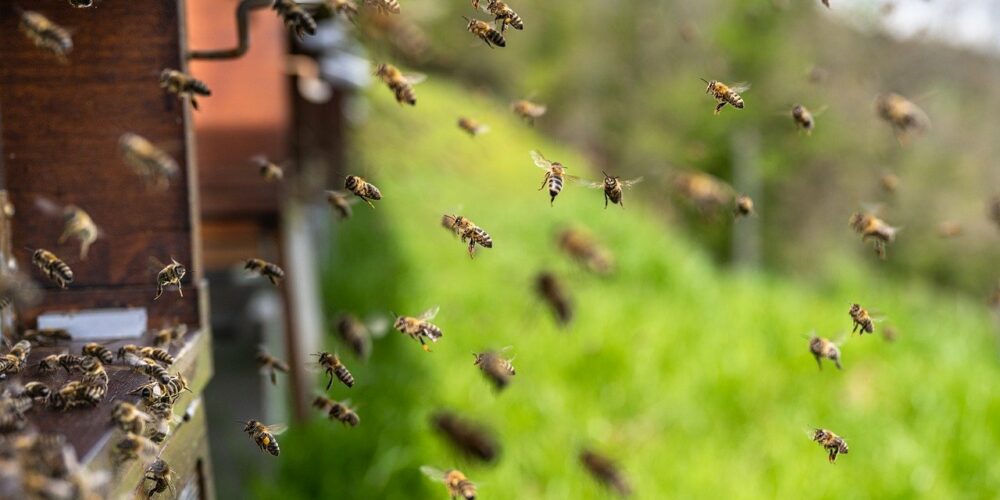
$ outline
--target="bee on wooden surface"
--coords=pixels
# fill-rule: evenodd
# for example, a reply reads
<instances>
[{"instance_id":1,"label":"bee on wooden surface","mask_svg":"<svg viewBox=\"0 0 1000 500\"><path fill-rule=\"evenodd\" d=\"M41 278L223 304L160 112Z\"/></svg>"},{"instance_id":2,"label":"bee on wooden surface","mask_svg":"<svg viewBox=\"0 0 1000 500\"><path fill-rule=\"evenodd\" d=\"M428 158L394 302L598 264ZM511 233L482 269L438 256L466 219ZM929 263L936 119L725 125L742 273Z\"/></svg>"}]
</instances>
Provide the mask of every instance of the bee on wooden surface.
<instances>
[{"instance_id":1,"label":"bee on wooden surface","mask_svg":"<svg viewBox=\"0 0 1000 500\"><path fill-rule=\"evenodd\" d=\"M471 19L463 17L468 23L467 30L483 41L492 49L494 46L505 47L506 41L502 33L487 22L476 19Z\"/></svg>"},{"instance_id":2,"label":"bee on wooden surface","mask_svg":"<svg viewBox=\"0 0 1000 500\"><path fill-rule=\"evenodd\" d=\"M856 332L860 329L861 334L874 332L874 322L867 310L855 303L850 306L849 314L852 319L853 323L852 333Z\"/></svg>"},{"instance_id":3,"label":"bee on wooden surface","mask_svg":"<svg viewBox=\"0 0 1000 500\"><path fill-rule=\"evenodd\" d=\"M742 193L741 195L737 196L735 201L734 214L738 217L745 217L754 214L754 202L750 197Z\"/></svg>"},{"instance_id":4,"label":"bee on wooden surface","mask_svg":"<svg viewBox=\"0 0 1000 500\"><path fill-rule=\"evenodd\" d=\"M154 442L159 444L164 442L169 435L171 430L169 421L165 419L154 419L151 424L148 430L147 437Z\"/></svg>"},{"instance_id":5,"label":"bee on wooden surface","mask_svg":"<svg viewBox=\"0 0 1000 500\"><path fill-rule=\"evenodd\" d=\"M554 204L554 200L562 190L566 180L581 181L578 177L566 173L567 168L558 162L551 162L544 158L542 154L534 150L529 152L531 157L536 166L546 171L544 178L539 190L543 190L547 185L550 196L550 206Z\"/></svg>"},{"instance_id":6,"label":"bee on wooden surface","mask_svg":"<svg viewBox=\"0 0 1000 500\"><path fill-rule=\"evenodd\" d=\"M459 128L468 133L470 136L475 137L489 131L490 127L471 118L463 117L459 117L458 124Z\"/></svg>"},{"instance_id":7,"label":"bee on wooden surface","mask_svg":"<svg viewBox=\"0 0 1000 500\"><path fill-rule=\"evenodd\" d=\"M419 341L423 350L430 352L429 346L425 343L425 339L436 343L443 335L442 329L430 322L437 314L440 308L435 307L426 311L417 317L403 316L397 317L394 323L394 328L414 339Z\"/></svg>"},{"instance_id":8,"label":"bee on wooden surface","mask_svg":"<svg viewBox=\"0 0 1000 500\"><path fill-rule=\"evenodd\" d=\"M70 238L78 239L81 245L80 252L80 256L81 260L86 260L89 248L98 238L100 234L100 230L86 211L74 205L68 205L64 211L64 229L57 241L60 245Z\"/></svg>"},{"instance_id":9,"label":"bee on wooden surface","mask_svg":"<svg viewBox=\"0 0 1000 500\"><path fill-rule=\"evenodd\" d=\"M489 430L482 426L473 422L464 420L449 412L439 412L432 415L431 420L433 426L455 449L470 457L486 462L493 462L500 453L500 446Z\"/></svg>"},{"instance_id":10,"label":"bee on wooden surface","mask_svg":"<svg viewBox=\"0 0 1000 500\"><path fill-rule=\"evenodd\" d=\"M952 238L960 236L963 231L962 225L956 221L943 221L937 225L936 232L940 238Z\"/></svg>"},{"instance_id":11,"label":"bee on wooden surface","mask_svg":"<svg viewBox=\"0 0 1000 500\"><path fill-rule=\"evenodd\" d=\"M701 172L684 172L677 175L673 180L672 184L677 193L692 204L699 213L704 216L713 216L718 213L721 208L731 203L733 192L732 188L721 180L709 174Z\"/></svg>"},{"instance_id":12,"label":"bee on wooden surface","mask_svg":"<svg viewBox=\"0 0 1000 500\"><path fill-rule=\"evenodd\" d=\"M179 374L177 375L171 375L165 378L161 381L159 381L159 387L164 395L173 397L184 391L192 392L186 379L183 375Z\"/></svg>"},{"instance_id":13,"label":"bee on wooden surface","mask_svg":"<svg viewBox=\"0 0 1000 500\"><path fill-rule=\"evenodd\" d=\"M835 463L838 454L848 454L848 446L845 440L839 436L828 430L818 428L814 430L812 439L821 445L828 453L828 459L830 463Z\"/></svg>"},{"instance_id":14,"label":"bee on wooden surface","mask_svg":"<svg viewBox=\"0 0 1000 500\"><path fill-rule=\"evenodd\" d=\"M251 437L261 450L266 452L274 456L278 456L280 452L279 446L275 436L279 435L287 429L287 425L279 424L268 426L256 420L247 421L243 430Z\"/></svg>"},{"instance_id":15,"label":"bee on wooden surface","mask_svg":"<svg viewBox=\"0 0 1000 500\"><path fill-rule=\"evenodd\" d=\"M60 410L70 409L82 406L96 406L103 399L107 392L107 385L99 384L89 384L76 380L72 380L63 385L58 391L51 393L48 402L53 409Z\"/></svg>"},{"instance_id":16,"label":"bee on wooden surface","mask_svg":"<svg viewBox=\"0 0 1000 500\"><path fill-rule=\"evenodd\" d=\"M557 236L557 243L560 249L572 259L590 271L600 275L610 275L614 270L614 259L610 251L599 243L590 233L580 228L568 228L559 232Z\"/></svg>"},{"instance_id":17,"label":"bee on wooden surface","mask_svg":"<svg viewBox=\"0 0 1000 500\"><path fill-rule=\"evenodd\" d=\"M325 371L329 378L326 390L329 390L335 377L349 388L353 387L355 381L353 376L336 354L327 352L320 352L312 355L318 356L318 366Z\"/></svg>"},{"instance_id":18,"label":"bee on wooden surface","mask_svg":"<svg viewBox=\"0 0 1000 500\"><path fill-rule=\"evenodd\" d=\"M30 397L16 397L4 396L0 401L0 434L8 434L22 430L27 425L27 420L24 414L31 408L33 401Z\"/></svg>"},{"instance_id":19,"label":"bee on wooden surface","mask_svg":"<svg viewBox=\"0 0 1000 500\"><path fill-rule=\"evenodd\" d=\"M416 103L416 96L412 86L423 81L426 77L421 74L404 75L399 69L392 65L387 63L382 63L377 66L375 76L388 86L393 92L398 103L404 103L414 106Z\"/></svg>"},{"instance_id":20,"label":"bee on wooden surface","mask_svg":"<svg viewBox=\"0 0 1000 500\"><path fill-rule=\"evenodd\" d=\"M119 401L113 409L111 415L112 423L118 427L123 431L141 435L145 433L146 424L152 421L153 417L146 413L140 410L133 404L123 401Z\"/></svg>"},{"instance_id":21,"label":"bee on wooden surface","mask_svg":"<svg viewBox=\"0 0 1000 500\"><path fill-rule=\"evenodd\" d=\"M805 131L807 135L810 135L815 126L815 120L813 115L804 105L796 105L792 108L791 115L797 127Z\"/></svg>"},{"instance_id":22,"label":"bee on wooden surface","mask_svg":"<svg viewBox=\"0 0 1000 500\"><path fill-rule=\"evenodd\" d=\"M111 364L114 360L114 353L102 345L94 342L91 342L84 345L81 349L81 354L85 356L91 356L106 364Z\"/></svg>"},{"instance_id":23,"label":"bee on wooden surface","mask_svg":"<svg viewBox=\"0 0 1000 500\"><path fill-rule=\"evenodd\" d=\"M144 471L144 481L151 481L152 485L146 490L147 496L165 492L169 490L172 496L174 490L173 486L175 475L170 466L163 460L158 458Z\"/></svg>"},{"instance_id":24,"label":"bee on wooden surface","mask_svg":"<svg viewBox=\"0 0 1000 500\"><path fill-rule=\"evenodd\" d=\"M274 0L272 7L283 20L284 23L296 36L300 41L306 34L314 35L317 28L316 22L308 12L293 0Z\"/></svg>"},{"instance_id":25,"label":"bee on wooden surface","mask_svg":"<svg viewBox=\"0 0 1000 500\"><path fill-rule=\"evenodd\" d=\"M890 172L884 172L880 177L880 185L883 190L888 194L892 194L896 191L898 187L900 182L898 177L894 174Z\"/></svg>"},{"instance_id":26,"label":"bee on wooden surface","mask_svg":"<svg viewBox=\"0 0 1000 500\"><path fill-rule=\"evenodd\" d=\"M57 57L59 61L65 63L68 55L73 50L73 42L69 31L51 21L40 13L31 11L22 12L19 26L21 30L36 46L50 51Z\"/></svg>"},{"instance_id":27,"label":"bee on wooden surface","mask_svg":"<svg viewBox=\"0 0 1000 500\"><path fill-rule=\"evenodd\" d=\"M833 342L825 338L813 335L810 339L809 344L809 348L817 363L820 369L822 369L822 364L821 359L824 358L828 359L834 363L838 370L842 369L840 361L841 354L837 345Z\"/></svg>"},{"instance_id":28,"label":"bee on wooden surface","mask_svg":"<svg viewBox=\"0 0 1000 500\"><path fill-rule=\"evenodd\" d=\"M470 220L462 216L444 214L441 220L444 227L459 236L463 243L468 242L468 250L470 257L474 257L475 249L477 244L485 248L492 248L493 244L489 234Z\"/></svg>"},{"instance_id":29,"label":"bee on wooden surface","mask_svg":"<svg viewBox=\"0 0 1000 500\"><path fill-rule=\"evenodd\" d=\"M613 177L602 171L605 178L603 182L592 182L586 185L595 189L600 188L604 189L605 208L607 208L609 200L613 204L617 204L624 208L623 201L623 192L625 188L629 188L634 185L642 181L643 177L622 181L620 177Z\"/></svg>"},{"instance_id":30,"label":"bee on wooden surface","mask_svg":"<svg viewBox=\"0 0 1000 500\"><path fill-rule=\"evenodd\" d=\"M357 198L348 198L346 192L327 190L326 192L325 190L327 201L341 219L347 219L351 217L352 213L351 205L359 199Z\"/></svg>"},{"instance_id":31,"label":"bee on wooden surface","mask_svg":"<svg viewBox=\"0 0 1000 500\"><path fill-rule=\"evenodd\" d=\"M83 380L85 384L92 385L107 385L109 381L109 377L103 364L99 359L91 356L83 356L80 364L80 368L83 373Z\"/></svg>"},{"instance_id":32,"label":"bee on wooden surface","mask_svg":"<svg viewBox=\"0 0 1000 500\"><path fill-rule=\"evenodd\" d=\"M284 277L285 273L280 267L274 264L258 258L252 258L246 260L244 268L245 269L267 278L273 285L277 286Z\"/></svg>"},{"instance_id":33,"label":"bee on wooden surface","mask_svg":"<svg viewBox=\"0 0 1000 500\"><path fill-rule=\"evenodd\" d=\"M21 360L22 362L26 362L28 356L31 350L31 346L30 342L26 339L22 339L9 348L9 354L14 356Z\"/></svg>"},{"instance_id":34,"label":"bee on wooden surface","mask_svg":"<svg viewBox=\"0 0 1000 500\"><path fill-rule=\"evenodd\" d=\"M580 462L591 476L604 486L609 487L616 491L620 496L629 496L631 493L631 487L625 477L614 462L608 458L598 453L591 450L583 450L579 456Z\"/></svg>"},{"instance_id":35,"label":"bee on wooden surface","mask_svg":"<svg viewBox=\"0 0 1000 500\"><path fill-rule=\"evenodd\" d=\"M401 11L398 0L365 0L364 4L368 7L376 10L376 12L382 15L393 14L399 14Z\"/></svg>"},{"instance_id":36,"label":"bee on wooden surface","mask_svg":"<svg viewBox=\"0 0 1000 500\"><path fill-rule=\"evenodd\" d=\"M144 181L147 187L151 189L164 190L168 188L171 179L177 177L180 171L178 164L173 158L164 151L158 148L145 138L133 133L124 133L119 140L119 147L125 161Z\"/></svg>"},{"instance_id":37,"label":"bee on wooden surface","mask_svg":"<svg viewBox=\"0 0 1000 500\"><path fill-rule=\"evenodd\" d=\"M504 33L509 26L517 30L523 30L524 26L523 21L519 15L510 7L505 2L498 0L488 0L488 3L484 4L481 8L494 16L494 21L501 33Z\"/></svg>"},{"instance_id":38,"label":"bee on wooden surface","mask_svg":"<svg viewBox=\"0 0 1000 500\"><path fill-rule=\"evenodd\" d=\"M45 401L51 393L51 389L44 383L37 381L30 381L23 386L23 394L38 401Z\"/></svg>"},{"instance_id":39,"label":"bee on wooden surface","mask_svg":"<svg viewBox=\"0 0 1000 500\"><path fill-rule=\"evenodd\" d=\"M875 100L875 108L878 116L891 125L898 140L905 144L911 132L922 133L930 127L930 119L924 111L911 101L896 93L885 93L877 96Z\"/></svg>"},{"instance_id":40,"label":"bee on wooden surface","mask_svg":"<svg viewBox=\"0 0 1000 500\"><path fill-rule=\"evenodd\" d=\"M116 358L128 366L137 367L143 363L142 358L139 354L141 348L134 344L125 344L127 345L120 346L116 353Z\"/></svg>"},{"instance_id":41,"label":"bee on wooden surface","mask_svg":"<svg viewBox=\"0 0 1000 500\"><path fill-rule=\"evenodd\" d=\"M512 111L530 125L533 125L535 120L545 114L547 110L547 106L524 99L514 101L511 105Z\"/></svg>"},{"instance_id":42,"label":"bee on wooden surface","mask_svg":"<svg viewBox=\"0 0 1000 500\"><path fill-rule=\"evenodd\" d=\"M267 182L283 181L284 172L283 168L271 161L266 156L255 156L251 161L258 166L258 170L261 177Z\"/></svg>"},{"instance_id":43,"label":"bee on wooden surface","mask_svg":"<svg viewBox=\"0 0 1000 500\"><path fill-rule=\"evenodd\" d=\"M143 346L138 351L138 356L156 361L166 366L170 366L175 362L175 358L167 351L161 348L148 346Z\"/></svg>"},{"instance_id":44,"label":"bee on wooden surface","mask_svg":"<svg viewBox=\"0 0 1000 500\"><path fill-rule=\"evenodd\" d=\"M115 459L117 463L123 463L130 460L134 460L150 458L156 454L157 448L156 444L148 438L134 433L128 432L124 437L115 444L114 453Z\"/></svg>"},{"instance_id":45,"label":"bee on wooden surface","mask_svg":"<svg viewBox=\"0 0 1000 500\"><path fill-rule=\"evenodd\" d=\"M849 221L852 228L858 233L862 235L862 242L872 241L875 252L880 258L884 259L886 255L885 249L885 245L894 241L898 228L891 226L874 214L867 212L859 212L852 215Z\"/></svg>"},{"instance_id":46,"label":"bee on wooden surface","mask_svg":"<svg viewBox=\"0 0 1000 500\"><path fill-rule=\"evenodd\" d=\"M276 385L277 381L277 372L287 373L290 368L288 364L270 354L261 346L259 348L255 358L258 366L261 372L269 376L272 385Z\"/></svg>"},{"instance_id":47,"label":"bee on wooden surface","mask_svg":"<svg viewBox=\"0 0 1000 500\"><path fill-rule=\"evenodd\" d=\"M349 405L350 401L345 401L341 402L332 402L328 412L328 418L339 421L344 424L354 427L360 423L360 418L354 410Z\"/></svg>"},{"instance_id":48,"label":"bee on wooden surface","mask_svg":"<svg viewBox=\"0 0 1000 500\"><path fill-rule=\"evenodd\" d=\"M488 351L480 353L473 353L474 359L474 365L480 368L486 378L491 381L497 390L502 390L509 384L511 377L516 376L516 371L512 364L513 358L509 359L502 357L502 353L510 348L509 347L502 349L500 353L493 351Z\"/></svg>"},{"instance_id":49,"label":"bee on wooden surface","mask_svg":"<svg viewBox=\"0 0 1000 500\"><path fill-rule=\"evenodd\" d=\"M32 263L42 271L44 275L54 282L61 288L66 288L68 284L72 283L74 279L74 273L67 264L53 253L44 249L36 249L32 255Z\"/></svg>"},{"instance_id":50,"label":"bee on wooden surface","mask_svg":"<svg viewBox=\"0 0 1000 500\"><path fill-rule=\"evenodd\" d=\"M425 465L420 468L421 472L432 480L445 484L452 499L459 498L467 500L474 500L476 497L476 486L462 472L456 469L451 469L446 471L442 471L430 466Z\"/></svg>"},{"instance_id":51,"label":"bee on wooden surface","mask_svg":"<svg viewBox=\"0 0 1000 500\"><path fill-rule=\"evenodd\" d=\"M56 371L59 367L59 355L54 354L46 356L40 360L37 366L40 373L51 373Z\"/></svg>"},{"instance_id":52,"label":"bee on wooden surface","mask_svg":"<svg viewBox=\"0 0 1000 500\"><path fill-rule=\"evenodd\" d=\"M138 371L155 381L165 384L170 380L171 376L167 369L161 366L153 360L147 358L143 358L142 363L134 367Z\"/></svg>"},{"instance_id":53,"label":"bee on wooden surface","mask_svg":"<svg viewBox=\"0 0 1000 500\"><path fill-rule=\"evenodd\" d=\"M718 115L724 106L728 104L738 109L744 109L744 101L740 94L750 88L750 85L746 83L740 83L730 86L716 80L708 81L702 79L707 85L706 94L710 94L716 99L718 103L715 109L715 114Z\"/></svg>"},{"instance_id":54,"label":"bee on wooden surface","mask_svg":"<svg viewBox=\"0 0 1000 500\"><path fill-rule=\"evenodd\" d=\"M206 96L211 96L211 91L205 82L197 79L190 75L174 69L166 68L161 72L159 82L161 87L173 93L177 94L179 98L187 97L195 110L199 109L195 95Z\"/></svg>"},{"instance_id":55,"label":"bee on wooden surface","mask_svg":"<svg viewBox=\"0 0 1000 500\"><path fill-rule=\"evenodd\" d=\"M573 315L573 305L562 283L554 274L547 272L542 272L537 275L536 280L536 290L545 302L553 311L559 324L563 326L567 325L571 320Z\"/></svg>"},{"instance_id":56,"label":"bee on wooden surface","mask_svg":"<svg viewBox=\"0 0 1000 500\"><path fill-rule=\"evenodd\" d=\"M54 344L60 341L72 341L72 335L66 329L60 328L43 328L27 330L22 333L22 338L37 344Z\"/></svg>"},{"instance_id":57,"label":"bee on wooden surface","mask_svg":"<svg viewBox=\"0 0 1000 500\"><path fill-rule=\"evenodd\" d=\"M158 299L162 294L166 286L176 285L180 297L183 297L181 282L187 271L185 267L174 259L171 259L171 264L165 266L159 271L156 278L157 286L157 291L154 300Z\"/></svg>"},{"instance_id":58,"label":"bee on wooden surface","mask_svg":"<svg viewBox=\"0 0 1000 500\"><path fill-rule=\"evenodd\" d=\"M67 373L71 373L74 371L83 371L83 362L86 356L81 356L65 353L58 355L56 359L59 367L63 368Z\"/></svg>"},{"instance_id":59,"label":"bee on wooden surface","mask_svg":"<svg viewBox=\"0 0 1000 500\"><path fill-rule=\"evenodd\" d=\"M173 344L182 344L185 336L188 331L188 326L185 324L177 324L172 326L161 328L155 332L153 340L154 346L163 347Z\"/></svg>"},{"instance_id":60,"label":"bee on wooden surface","mask_svg":"<svg viewBox=\"0 0 1000 500\"><path fill-rule=\"evenodd\" d=\"M375 208L370 200L381 200L382 196L381 191L375 186L359 176L352 175L346 177L345 184L345 188L359 198L364 201L372 208Z\"/></svg>"},{"instance_id":61,"label":"bee on wooden surface","mask_svg":"<svg viewBox=\"0 0 1000 500\"><path fill-rule=\"evenodd\" d=\"M0 380L4 380L9 375L20 373L24 367L24 361L19 357L9 353L0 356Z\"/></svg>"},{"instance_id":62,"label":"bee on wooden surface","mask_svg":"<svg viewBox=\"0 0 1000 500\"><path fill-rule=\"evenodd\" d=\"M150 394L149 398L143 398L144 405L149 414L156 419L166 420L170 420L174 418L174 413L173 409L177 396L163 395L157 396Z\"/></svg>"}]
</instances>

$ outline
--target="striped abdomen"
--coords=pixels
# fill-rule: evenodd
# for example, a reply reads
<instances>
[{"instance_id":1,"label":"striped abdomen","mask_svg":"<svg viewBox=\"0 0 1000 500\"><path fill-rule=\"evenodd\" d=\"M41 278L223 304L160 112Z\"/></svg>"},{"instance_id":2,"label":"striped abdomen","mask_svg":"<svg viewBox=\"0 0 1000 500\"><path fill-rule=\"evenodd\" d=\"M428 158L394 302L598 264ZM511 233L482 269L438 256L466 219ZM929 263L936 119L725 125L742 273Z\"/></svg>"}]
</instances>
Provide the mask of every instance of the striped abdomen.
<instances>
[{"instance_id":1,"label":"striped abdomen","mask_svg":"<svg viewBox=\"0 0 1000 500\"><path fill-rule=\"evenodd\" d=\"M506 43L505 39L501 33L501 32L491 27L482 35L485 40L497 46L501 47L505 47Z\"/></svg>"},{"instance_id":2,"label":"striped abdomen","mask_svg":"<svg viewBox=\"0 0 1000 500\"><path fill-rule=\"evenodd\" d=\"M552 200L560 193L563 187L564 183L564 179L561 173L551 173L549 180L549 192L551 196Z\"/></svg>"},{"instance_id":3,"label":"striped abdomen","mask_svg":"<svg viewBox=\"0 0 1000 500\"><path fill-rule=\"evenodd\" d=\"M139 352L143 357L157 361L167 365L171 365L175 362L175 358L162 348L150 347L142 347Z\"/></svg>"},{"instance_id":4,"label":"striped abdomen","mask_svg":"<svg viewBox=\"0 0 1000 500\"><path fill-rule=\"evenodd\" d=\"M56 282L62 288L66 288L66 285L73 282L74 276L72 271L66 263L55 256L55 254L43 249L39 249L34 252L32 259L33 263L43 271L47 277Z\"/></svg>"},{"instance_id":5,"label":"striped abdomen","mask_svg":"<svg viewBox=\"0 0 1000 500\"><path fill-rule=\"evenodd\" d=\"M475 227L472 232L471 239L473 243L478 244L486 248L492 248L492 240L489 234L484 230L478 227Z\"/></svg>"},{"instance_id":6,"label":"striped abdomen","mask_svg":"<svg viewBox=\"0 0 1000 500\"><path fill-rule=\"evenodd\" d=\"M407 82L400 80L389 82L388 87L394 92L397 102L404 103L411 105L411 106L416 104L416 97L412 86Z\"/></svg>"},{"instance_id":7,"label":"striped abdomen","mask_svg":"<svg viewBox=\"0 0 1000 500\"><path fill-rule=\"evenodd\" d=\"M333 368L333 372L336 377L349 388L354 385L354 377L346 367L342 364L338 364Z\"/></svg>"},{"instance_id":8,"label":"striped abdomen","mask_svg":"<svg viewBox=\"0 0 1000 500\"><path fill-rule=\"evenodd\" d=\"M725 101L736 108L740 109L744 108L744 102L741 96L737 93L731 90L728 90L723 97Z\"/></svg>"},{"instance_id":9,"label":"striped abdomen","mask_svg":"<svg viewBox=\"0 0 1000 500\"><path fill-rule=\"evenodd\" d=\"M435 342L444 335L442 331L438 326L428 322L424 322L419 330L419 334L428 338Z\"/></svg>"},{"instance_id":10,"label":"striped abdomen","mask_svg":"<svg viewBox=\"0 0 1000 500\"><path fill-rule=\"evenodd\" d=\"M21 30L29 37L36 46L49 50L62 59L73 49L73 43L69 32L63 28L51 22L48 18L37 12L25 11L22 15L20 25Z\"/></svg>"},{"instance_id":11,"label":"striped abdomen","mask_svg":"<svg viewBox=\"0 0 1000 500\"><path fill-rule=\"evenodd\" d=\"M472 500L476 498L476 490L474 484L470 481L466 479L462 479L457 482L456 486L456 490L467 500Z\"/></svg>"}]
</instances>

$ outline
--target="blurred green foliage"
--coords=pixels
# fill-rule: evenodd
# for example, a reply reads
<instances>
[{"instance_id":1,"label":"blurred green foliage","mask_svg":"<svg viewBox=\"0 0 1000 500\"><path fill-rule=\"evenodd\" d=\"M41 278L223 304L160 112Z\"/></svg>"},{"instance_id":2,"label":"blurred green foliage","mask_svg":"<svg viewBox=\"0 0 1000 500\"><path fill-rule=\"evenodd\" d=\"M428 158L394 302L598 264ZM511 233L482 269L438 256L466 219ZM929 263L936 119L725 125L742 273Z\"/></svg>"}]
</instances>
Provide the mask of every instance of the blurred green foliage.
<instances>
[{"instance_id":1,"label":"blurred green foliage","mask_svg":"<svg viewBox=\"0 0 1000 500\"><path fill-rule=\"evenodd\" d=\"M421 476L418 466L459 467L479 484L480 498L606 498L609 494L587 476L576 461L579 448L591 446L618 460L640 498L942 498L989 496L1000 489L1000 463L992 459L1000 443L997 348L991 317L979 302L934 292L917 280L875 280L841 252L813 255L818 276L808 284L761 273L719 269L705 252L663 222L651 202L663 187L651 181L626 194L626 209L604 208L601 192L570 184L550 208L547 192L536 190L543 173L531 164L527 151L537 149L585 177L594 175L581 156L544 138L509 115L504 105L433 78L419 87L417 108L399 107L383 87L370 90L370 119L353 138L357 156L351 173L362 172L385 193L375 210L355 204L355 217L335 226L334 243L324 275L326 306L330 314L347 311L363 316L396 313L414 315L437 304L444 337L426 354L417 343L393 330L377 341L367 364L344 355L358 382L351 390L335 384L330 397L353 400L362 419L358 428L346 428L321 416L282 435L276 475L255 480L259 498L446 498L444 487ZM504 450L494 466L477 465L455 454L431 431L427 415L445 407L495 428ZM553 231L575 223L590 229L617 255L617 273L604 279L587 274L556 251ZM568 328L560 329L532 291L533 274L544 268L558 273L572 290L578 315ZM474 366L469 352L512 345L518 374L507 391L496 395ZM463 245L438 225L445 212L466 215L491 233L496 245L469 260ZM817 369L804 337L811 332L842 339L844 370ZM833 465L806 433L813 425L831 429L847 439L851 450ZM850 337L849 303L856 301L885 315L874 336ZM454 123L466 112L492 126L491 133L471 140ZM877 333L889 324L900 332L896 343L885 342ZM711 101L696 98L698 111L711 117ZM348 352L331 333L326 348ZM739 118L729 110L714 123Z\"/></svg>"}]
</instances>

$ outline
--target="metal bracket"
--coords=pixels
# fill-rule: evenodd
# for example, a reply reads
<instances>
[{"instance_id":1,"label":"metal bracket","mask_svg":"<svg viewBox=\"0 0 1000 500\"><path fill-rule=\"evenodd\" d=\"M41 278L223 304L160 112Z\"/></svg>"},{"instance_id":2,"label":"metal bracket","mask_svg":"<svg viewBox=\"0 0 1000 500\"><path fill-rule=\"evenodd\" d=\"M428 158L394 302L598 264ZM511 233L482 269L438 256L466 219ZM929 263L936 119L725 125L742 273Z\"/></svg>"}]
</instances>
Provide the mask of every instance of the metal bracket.
<instances>
[{"instance_id":1,"label":"metal bracket","mask_svg":"<svg viewBox=\"0 0 1000 500\"><path fill-rule=\"evenodd\" d=\"M234 59L243 56L249 48L248 15L251 10L263 8L270 6L274 0L242 0L238 6L235 14L238 33L238 43L237 47L231 49L227 49L204 51L190 51L186 54L188 59L200 59L213 60Z\"/></svg>"}]
</instances>

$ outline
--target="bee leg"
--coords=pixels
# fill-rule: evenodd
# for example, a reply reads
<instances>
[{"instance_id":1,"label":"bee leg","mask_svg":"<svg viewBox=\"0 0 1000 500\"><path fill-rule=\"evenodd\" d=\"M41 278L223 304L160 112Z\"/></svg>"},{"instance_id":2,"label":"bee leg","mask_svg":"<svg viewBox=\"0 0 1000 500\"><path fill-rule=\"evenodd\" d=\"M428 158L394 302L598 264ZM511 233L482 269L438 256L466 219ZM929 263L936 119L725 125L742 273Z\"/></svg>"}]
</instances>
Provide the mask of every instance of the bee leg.
<instances>
[{"instance_id":1,"label":"bee leg","mask_svg":"<svg viewBox=\"0 0 1000 500\"><path fill-rule=\"evenodd\" d=\"M183 297L183 294L181 285L179 281L178 280L178 285L177 283L178 288L178 292L180 297Z\"/></svg>"},{"instance_id":2,"label":"bee leg","mask_svg":"<svg viewBox=\"0 0 1000 500\"><path fill-rule=\"evenodd\" d=\"M605 193L604 197L605 201L605 209L607 209L608 205L609 198L608 197L606 193Z\"/></svg>"},{"instance_id":3,"label":"bee leg","mask_svg":"<svg viewBox=\"0 0 1000 500\"><path fill-rule=\"evenodd\" d=\"M154 298L154 300L156 300L162 295L163 289L162 285L158 285L157 290L157 292Z\"/></svg>"},{"instance_id":4,"label":"bee leg","mask_svg":"<svg viewBox=\"0 0 1000 500\"><path fill-rule=\"evenodd\" d=\"M361 197L361 199L365 201L370 207L374 209L375 208L373 204L369 199L365 197Z\"/></svg>"},{"instance_id":5,"label":"bee leg","mask_svg":"<svg viewBox=\"0 0 1000 500\"><path fill-rule=\"evenodd\" d=\"M543 181L539 189L537 190L542 190L546 185L550 178L551 173L547 172L546 171L545 177L544 175Z\"/></svg>"},{"instance_id":6,"label":"bee leg","mask_svg":"<svg viewBox=\"0 0 1000 500\"><path fill-rule=\"evenodd\" d=\"M840 358L834 358L833 361L834 362L837 369L840 370L842 369L839 359Z\"/></svg>"},{"instance_id":7,"label":"bee leg","mask_svg":"<svg viewBox=\"0 0 1000 500\"><path fill-rule=\"evenodd\" d=\"M193 95L189 95L189 99L194 110L199 110L196 98Z\"/></svg>"},{"instance_id":8,"label":"bee leg","mask_svg":"<svg viewBox=\"0 0 1000 500\"><path fill-rule=\"evenodd\" d=\"M719 115L723 107L727 104L725 101L722 101L716 106L714 114Z\"/></svg>"},{"instance_id":9,"label":"bee leg","mask_svg":"<svg viewBox=\"0 0 1000 500\"><path fill-rule=\"evenodd\" d=\"M333 380L333 374L332 372L328 370L327 372L329 377L327 387L326 385L326 390L329 390L332 384Z\"/></svg>"},{"instance_id":10,"label":"bee leg","mask_svg":"<svg viewBox=\"0 0 1000 500\"><path fill-rule=\"evenodd\" d=\"M821 358L818 356L814 356L818 366L821 371L822 369L822 365Z\"/></svg>"},{"instance_id":11,"label":"bee leg","mask_svg":"<svg viewBox=\"0 0 1000 500\"><path fill-rule=\"evenodd\" d=\"M272 285L277 286L278 286L278 282L277 280L274 276L270 275L269 274L268 278Z\"/></svg>"}]
</instances>

